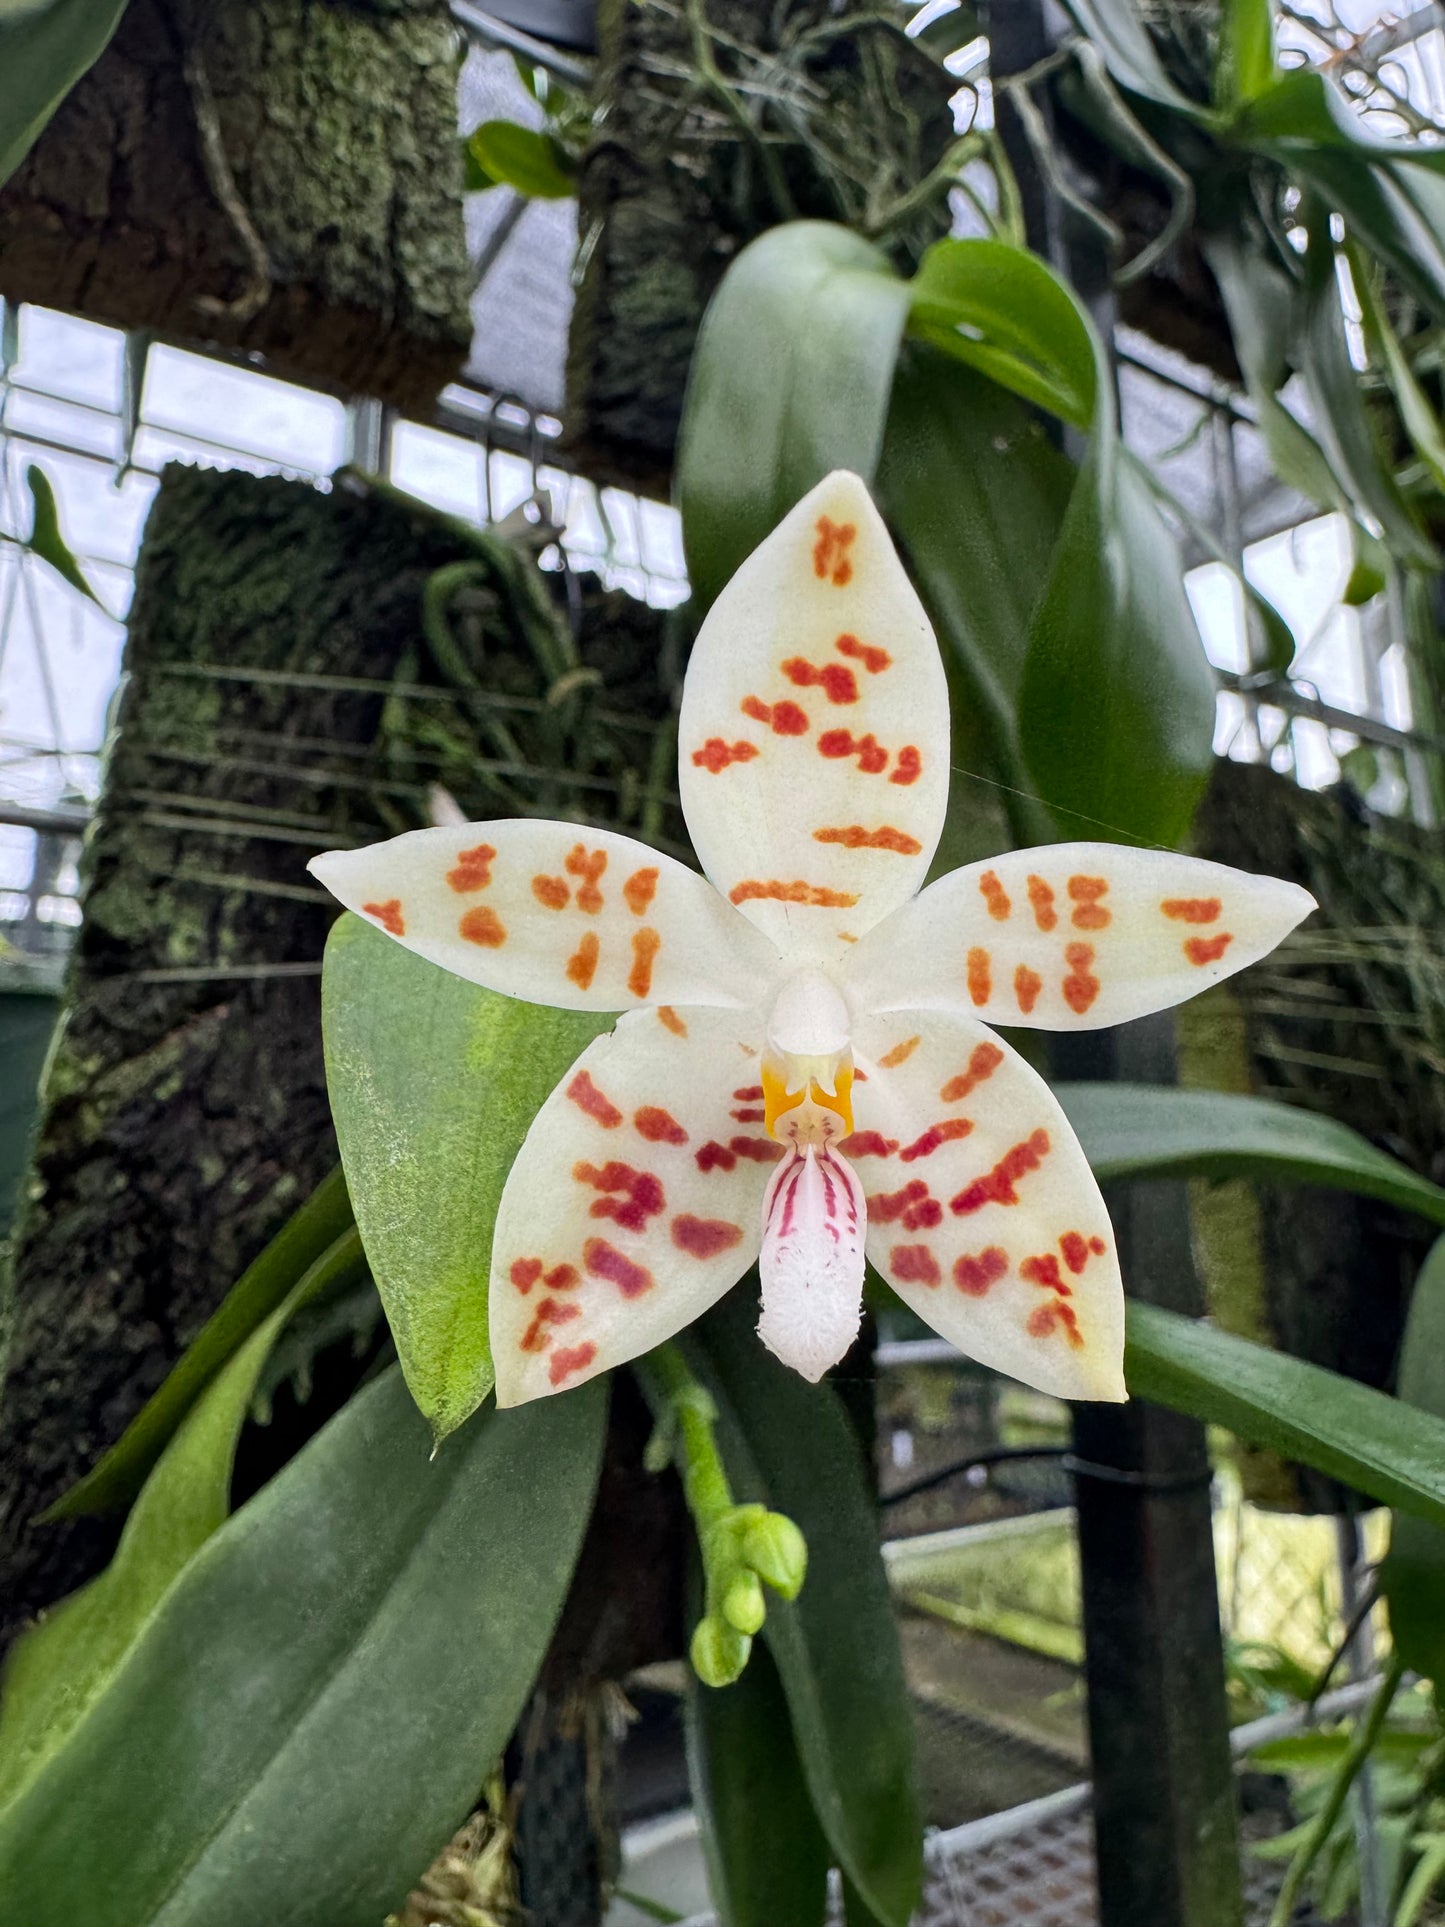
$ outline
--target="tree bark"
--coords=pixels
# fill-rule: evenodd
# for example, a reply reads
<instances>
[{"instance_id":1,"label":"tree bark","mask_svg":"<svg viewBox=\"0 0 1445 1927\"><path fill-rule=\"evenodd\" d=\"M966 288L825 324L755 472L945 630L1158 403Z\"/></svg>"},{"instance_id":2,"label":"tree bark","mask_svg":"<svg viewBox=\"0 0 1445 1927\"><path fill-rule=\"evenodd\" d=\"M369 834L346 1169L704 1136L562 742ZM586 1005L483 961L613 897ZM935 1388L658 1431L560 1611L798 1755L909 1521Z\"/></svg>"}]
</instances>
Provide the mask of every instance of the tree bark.
<instances>
[{"instance_id":1,"label":"tree bark","mask_svg":"<svg viewBox=\"0 0 1445 1927\"><path fill-rule=\"evenodd\" d=\"M423 408L461 367L471 336L456 108L457 40L444 0L394 7L377 0L132 0L110 48L70 96L0 197L0 297L77 311L107 323L259 352L285 371L343 392L372 394L404 408Z\"/></svg>"}]
</instances>

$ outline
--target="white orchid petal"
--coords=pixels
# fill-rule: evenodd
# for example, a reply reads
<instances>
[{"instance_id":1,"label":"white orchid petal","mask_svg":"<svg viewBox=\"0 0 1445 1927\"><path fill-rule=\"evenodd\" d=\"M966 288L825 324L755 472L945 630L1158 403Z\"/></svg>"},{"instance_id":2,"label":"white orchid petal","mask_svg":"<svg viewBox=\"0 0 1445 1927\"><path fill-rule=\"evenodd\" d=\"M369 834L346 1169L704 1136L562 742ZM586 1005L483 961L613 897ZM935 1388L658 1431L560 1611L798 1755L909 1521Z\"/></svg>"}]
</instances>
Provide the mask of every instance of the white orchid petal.
<instances>
[{"instance_id":1,"label":"white orchid petal","mask_svg":"<svg viewBox=\"0 0 1445 1927\"><path fill-rule=\"evenodd\" d=\"M309 870L347 907L367 917L407 947L465 979L525 1000L567 1008L607 1011L648 1004L742 1007L756 1002L779 963L768 942L703 879L680 863L624 835L562 823L516 819L411 832L365 849L327 852L313 860Z\"/></svg>"},{"instance_id":2,"label":"white orchid petal","mask_svg":"<svg viewBox=\"0 0 1445 1927\"><path fill-rule=\"evenodd\" d=\"M814 1383L841 1360L856 1339L861 1324L866 1210L861 1184L845 1160L829 1148L809 1146L802 1153L794 1151L773 1175L764 1204L764 1228L760 1258L762 1302L758 1331L761 1340L780 1360Z\"/></svg>"},{"instance_id":3,"label":"white orchid petal","mask_svg":"<svg viewBox=\"0 0 1445 1927\"><path fill-rule=\"evenodd\" d=\"M1081 842L1015 852L956 870L935 883L854 949L841 966L844 983L858 1006L865 1009L954 1011L1006 1025L1072 1030L1112 1025L1177 1004L1266 955L1317 905L1307 891L1289 882L1174 853Z\"/></svg>"},{"instance_id":4,"label":"white orchid petal","mask_svg":"<svg viewBox=\"0 0 1445 1927\"><path fill-rule=\"evenodd\" d=\"M535 1118L503 1190L493 1244L489 1318L499 1404L512 1405L570 1387L653 1348L705 1312L752 1263L759 1250L761 1199L780 1148L764 1135L758 1065L763 1040L760 1013L691 1009L633 1012L582 1054Z\"/></svg>"},{"instance_id":5,"label":"white orchid petal","mask_svg":"<svg viewBox=\"0 0 1445 1927\"><path fill-rule=\"evenodd\" d=\"M860 478L839 470L817 486L752 554L718 598L701 629L688 667L680 719L680 790L693 841L707 874L791 959L832 958L918 890L942 830L950 762L948 698L942 662L926 616Z\"/></svg>"},{"instance_id":6,"label":"white orchid petal","mask_svg":"<svg viewBox=\"0 0 1445 1927\"><path fill-rule=\"evenodd\" d=\"M1122 1400L1123 1295L1113 1233L1102 1197L1073 1131L1045 1082L1012 1049L970 1017L900 1013L863 1019L854 1036L860 1075L854 1090L856 1131L840 1148L856 1162L868 1198L868 1258L920 1317L967 1354L1043 1391L1074 1399Z\"/></svg>"}]
</instances>

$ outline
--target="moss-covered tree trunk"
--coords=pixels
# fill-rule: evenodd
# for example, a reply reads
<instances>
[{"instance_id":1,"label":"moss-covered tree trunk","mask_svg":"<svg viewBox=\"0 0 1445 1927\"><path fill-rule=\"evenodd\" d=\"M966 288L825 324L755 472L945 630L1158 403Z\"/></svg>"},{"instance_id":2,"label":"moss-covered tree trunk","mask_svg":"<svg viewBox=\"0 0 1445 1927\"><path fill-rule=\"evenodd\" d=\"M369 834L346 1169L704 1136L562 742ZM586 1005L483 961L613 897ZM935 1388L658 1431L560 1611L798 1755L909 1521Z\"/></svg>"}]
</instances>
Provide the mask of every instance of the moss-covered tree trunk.
<instances>
[{"instance_id":1,"label":"moss-covered tree trunk","mask_svg":"<svg viewBox=\"0 0 1445 1927\"><path fill-rule=\"evenodd\" d=\"M471 335L455 97L459 44L444 0L223 0L132 0L108 51L70 95L31 154L0 194L0 297L83 312L101 321L263 352L279 367L325 385L415 408L429 403L463 363Z\"/></svg>"}]
</instances>

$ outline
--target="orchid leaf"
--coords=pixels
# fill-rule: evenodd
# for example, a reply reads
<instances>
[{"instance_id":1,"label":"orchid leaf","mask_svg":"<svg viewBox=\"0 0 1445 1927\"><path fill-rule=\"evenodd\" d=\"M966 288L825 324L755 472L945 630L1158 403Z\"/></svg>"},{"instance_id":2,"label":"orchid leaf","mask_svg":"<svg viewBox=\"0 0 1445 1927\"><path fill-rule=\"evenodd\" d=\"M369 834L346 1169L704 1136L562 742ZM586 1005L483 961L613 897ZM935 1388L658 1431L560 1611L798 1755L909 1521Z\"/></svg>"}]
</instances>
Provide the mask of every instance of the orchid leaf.
<instances>
[{"instance_id":1,"label":"orchid leaf","mask_svg":"<svg viewBox=\"0 0 1445 1927\"><path fill-rule=\"evenodd\" d=\"M764 1644L756 1642L747 1664L735 1684L718 1689L691 1682L687 1713L688 1755L693 1800L700 1819L711 1892L722 1927L822 1927L827 1905L828 1846L812 1807L793 1738L787 1704L773 1659Z\"/></svg>"},{"instance_id":2,"label":"orchid leaf","mask_svg":"<svg viewBox=\"0 0 1445 1927\"><path fill-rule=\"evenodd\" d=\"M1377 1197L1445 1225L1445 1189L1409 1169L1340 1122L1298 1107L1252 1096L1115 1083L1061 1083L1054 1088L1098 1180L1173 1176L1254 1177L1266 1182L1297 1182Z\"/></svg>"},{"instance_id":3,"label":"orchid leaf","mask_svg":"<svg viewBox=\"0 0 1445 1927\"><path fill-rule=\"evenodd\" d=\"M1125 1374L1130 1394L1227 1429L1243 1440L1304 1463L1380 1501L1445 1528L1445 1421L1337 1374L1149 1304L1132 1301L1127 1306Z\"/></svg>"},{"instance_id":4,"label":"orchid leaf","mask_svg":"<svg viewBox=\"0 0 1445 1927\"><path fill-rule=\"evenodd\" d=\"M7 1659L0 1708L0 1809L57 1754L89 1707L104 1693L185 1566L227 1516L233 1460L241 1427L274 1341L292 1314L331 1287L346 1265L359 1262L359 1239L352 1228L304 1276L222 1367L188 1411L140 1492L110 1566L92 1583L54 1607L18 1640Z\"/></svg>"},{"instance_id":5,"label":"orchid leaf","mask_svg":"<svg viewBox=\"0 0 1445 1927\"><path fill-rule=\"evenodd\" d=\"M61 530L58 505L53 487L45 470L31 462L26 469L26 482L32 498L33 515L31 532L27 545L30 551L45 561L68 583L104 611L104 606L96 595Z\"/></svg>"},{"instance_id":6,"label":"orchid leaf","mask_svg":"<svg viewBox=\"0 0 1445 1927\"><path fill-rule=\"evenodd\" d=\"M1440 1685L1445 1679L1445 1532L1402 1511L1392 1521L1390 1549L1380 1573L1395 1651L1408 1667ZM1445 1240L1435 1243L1416 1281L1411 1300L1400 1359L1399 1398L1445 1421Z\"/></svg>"},{"instance_id":7,"label":"orchid leaf","mask_svg":"<svg viewBox=\"0 0 1445 1927\"><path fill-rule=\"evenodd\" d=\"M704 610L740 565L802 496L832 469L849 468L871 482L881 449L895 363L911 294L882 251L843 226L811 221L784 224L755 239L732 264L707 309L693 356L677 458L677 490L690 580L697 603Z\"/></svg>"},{"instance_id":8,"label":"orchid leaf","mask_svg":"<svg viewBox=\"0 0 1445 1927\"><path fill-rule=\"evenodd\" d=\"M115 1445L44 1515L46 1519L60 1519L124 1509L136 1496L159 1457L208 1384L257 1328L277 1309L307 1271L318 1264L340 1276L361 1274L365 1264L359 1251L343 1237L354 1221L343 1175L339 1167L329 1174L255 1259Z\"/></svg>"},{"instance_id":9,"label":"orchid leaf","mask_svg":"<svg viewBox=\"0 0 1445 1927\"><path fill-rule=\"evenodd\" d=\"M740 1286L699 1326L687 1349L718 1407L717 1439L737 1502L761 1502L795 1520L809 1544L808 1576L797 1601L770 1598L763 1636L777 1666L812 1804L836 1862L875 1915L889 1927L907 1927L920 1887L922 1831L914 1771L911 1716L873 1506L855 1436L831 1386L811 1385L763 1352L756 1341L756 1298Z\"/></svg>"},{"instance_id":10,"label":"orchid leaf","mask_svg":"<svg viewBox=\"0 0 1445 1927\"><path fill-rule=\"evenodd\" d=\"M37 1927L242 1927L283 1920L338 1927L385 1918L472 1808L481 1779L512 1733L558 1617L592 1502L605 1428L606 1395L601 1383L507 1413L485 1412L432 1460L429 1432L394 1370L356 1396L273 1481L207 1540L182 1571L126 1658L54 1756L0 1816L0 1885L9 1918Z\"/></svg>"},{"instance_id":11,"label":"orchid leaf","mask_svg":"<svg viewBox=\"0 0 1445 1927\"><path fill-rule=\"evenodd\" d=\"M526 198L551 200L571 198L577 191L575 172L565 151L551 135L504 119L496 119L481 123L464 141L467 191L483 191L497 185L507 186Z\"/></svg>"},{"instance_id":12,"label":"orchid leaf","mask_svg":"<svg viewBox=\"0 0 1445 1927\"><path fill-rule=\"evenodd\" d=\"M465 1421L493 1386L488 1331L488 1285L493 1228L503 1185L532 1119L578 1053L615 1019L535 1005L479 988L413 954L358 917L347 914L332 928L323 973L323 1027L329 1096L356 1218L408 1385L439 1440Z\"/></svg>"},{"instance_id":13,"label":"orchid leaf","mask_svg":"<svg viewBox=\"0 0 1445 1927\"><path fill-rule=\"evenodd\" d=\"M1221 12L1220 46L1215 88L1216 102L1222 109L1236 109L1260 95L1273 83L1276 73L1272 0L1226 0Z\"/></svg>"},{"instance_id":14,"label":"orchid leaf","mask_svg":"<svg viewBox=\"0 0 1445 1927\"><path fill-rule=\"evenodd\" d=\"M74 84L85 74L106 48L125 10L126 0L40 0L34 5L17 5L0 8L0 71L5 77L0 93L0 186L14 173Z\"/></svg>"}]
</instances>

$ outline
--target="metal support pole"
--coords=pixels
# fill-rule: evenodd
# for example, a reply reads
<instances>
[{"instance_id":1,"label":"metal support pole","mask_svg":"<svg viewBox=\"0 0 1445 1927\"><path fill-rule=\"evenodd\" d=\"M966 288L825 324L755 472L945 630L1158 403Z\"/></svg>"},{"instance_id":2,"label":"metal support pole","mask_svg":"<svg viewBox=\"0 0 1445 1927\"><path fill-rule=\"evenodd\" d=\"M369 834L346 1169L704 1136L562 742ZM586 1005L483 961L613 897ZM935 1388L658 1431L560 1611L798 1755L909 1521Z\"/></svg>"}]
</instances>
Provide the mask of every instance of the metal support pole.
<instances>
[{"instance_id":1,"label":"metal support pole","mask_svg":"<svg viewBox=\"0 0 1445 1927\"><path fill-rule=\"evenodd\" d=\"M1212 1528L1210 1471L1203 1428L1193 1421L1134 1400L1125 1406L1080 1405L1074 1415L1074 1447L1101 1927L1239 1927L1244 1911ZM1185 1187L1176 1181L1118 1187L1108 1198L1121 1268L1132 1295L1195 1316L1204 1308L1193 1264ZM1007 89L996 86L999 131L1019 181L1030 243L1068 278L1109 342L1114 320L1109 268L1098 242L1048 187ZM1172 1023L1164 1014L1110 1031L1058 1037L1050 1056L1053 1075L1074 1079L1172 1084L1176 1078ZM994 81L1029 70L1053 53L1065 24L1050 0L995 0L986 19Z\"/></svg>"}]
</instances>

